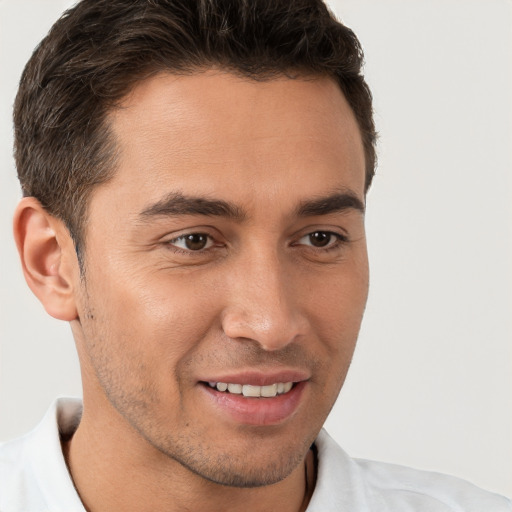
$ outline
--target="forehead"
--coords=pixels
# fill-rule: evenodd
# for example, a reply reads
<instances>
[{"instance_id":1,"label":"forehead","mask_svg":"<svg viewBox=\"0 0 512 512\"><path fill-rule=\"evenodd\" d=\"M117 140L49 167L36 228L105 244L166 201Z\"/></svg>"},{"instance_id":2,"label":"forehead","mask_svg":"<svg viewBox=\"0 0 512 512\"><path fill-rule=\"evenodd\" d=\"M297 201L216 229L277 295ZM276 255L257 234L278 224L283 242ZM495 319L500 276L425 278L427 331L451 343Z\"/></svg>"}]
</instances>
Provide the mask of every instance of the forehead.
<instances>
[{"instance_id":1,"label":"forehead","mask_svg":"<svg viewBox=\"0 0 512 512\"><path fill-rule=\"evenodd\" d=\"M163 73L139 83L109 117L119 150L119 167L113 181L118 190L135 185L138 194L133 201L144 196L153 201L160 194L176 190L184 193L225 195L239 197L241 201L256 197L263 189L265 194L278 194L293 183L305 191L314 189L320 180L331 180L331 188L349 187L364 197L364 152L358 127L353 114L338 85L329 78L294 79L284 78L262 81L242 78L226 72L212 71L182 77Z\"/></svg>"}]
</instances>

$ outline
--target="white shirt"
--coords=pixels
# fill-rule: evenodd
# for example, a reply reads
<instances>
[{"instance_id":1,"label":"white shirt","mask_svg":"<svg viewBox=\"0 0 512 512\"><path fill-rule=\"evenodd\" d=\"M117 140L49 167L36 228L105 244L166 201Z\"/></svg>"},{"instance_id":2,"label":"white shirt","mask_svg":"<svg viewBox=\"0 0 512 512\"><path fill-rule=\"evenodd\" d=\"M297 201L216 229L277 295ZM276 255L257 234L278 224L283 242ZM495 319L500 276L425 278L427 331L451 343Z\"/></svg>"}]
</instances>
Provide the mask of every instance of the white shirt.
<instances>
[{"instance_id":1,"label":"white shirt","mask_svg":"<svg viewBox=\"0 0 512 512\"><path fill-rule=\"evenodd\" d=\"M308 508L308 512L512 512L512 502L506 498L487 492L457 478L383 463L351 459L323 430L315 443L318 454L318 469L316 487ZM77 399L59 399L52 406L40 424L31 432L23 437L0 445L0 512L85 512L67 469L61 448L59 432L71 434L76 426L81 414L81 402Z\"/></svg>"}]
</instances>

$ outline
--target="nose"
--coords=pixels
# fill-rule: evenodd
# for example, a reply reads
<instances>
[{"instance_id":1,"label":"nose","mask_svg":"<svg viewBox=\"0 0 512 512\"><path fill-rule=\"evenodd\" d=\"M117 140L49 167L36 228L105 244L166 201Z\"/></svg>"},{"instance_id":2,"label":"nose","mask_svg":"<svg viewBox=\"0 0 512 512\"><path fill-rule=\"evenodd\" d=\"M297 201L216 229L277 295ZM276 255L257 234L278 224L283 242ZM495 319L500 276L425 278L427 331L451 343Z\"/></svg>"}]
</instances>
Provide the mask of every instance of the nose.
<instances>
[{"instance_id":1,"label":"nose","mask_svg":"<svg viewBox=\"0 0 512 512\"><path fill-rule=\"evenodd\" d=\"M307 319L296 282L288 265L280 261L276 254L260 254L250 257L237 266L237 270L231 273L227 283L227 301L222 316L222 325L224 333L232 339L251 340L257 343L266 351L278 351L307 333Z\"/></svg>"}]
</instances>

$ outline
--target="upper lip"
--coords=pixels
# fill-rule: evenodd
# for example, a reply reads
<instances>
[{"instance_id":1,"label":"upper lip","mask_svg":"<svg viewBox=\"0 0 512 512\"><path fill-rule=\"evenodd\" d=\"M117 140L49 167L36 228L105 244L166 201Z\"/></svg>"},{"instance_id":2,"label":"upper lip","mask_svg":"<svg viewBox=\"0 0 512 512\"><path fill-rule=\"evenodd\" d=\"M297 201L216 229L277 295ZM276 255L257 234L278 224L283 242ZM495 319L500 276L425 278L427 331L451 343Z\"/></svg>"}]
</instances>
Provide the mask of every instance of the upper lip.
<instances>
[{"instance_id":1,"label":"upper lip","mask_svg":"<svg viewBox=\"0 0 512 512\"><path fill-rule=\"evenodd\" d=\"M264 386L276 383L297 382L308 380L310 376L306 371L294 369L282 369L284 370L264 372L266 371L249 370L230 373L211 375L206 378L199 379L203 382L218 382L258 386Z\"/></svg>"}]
</instances>

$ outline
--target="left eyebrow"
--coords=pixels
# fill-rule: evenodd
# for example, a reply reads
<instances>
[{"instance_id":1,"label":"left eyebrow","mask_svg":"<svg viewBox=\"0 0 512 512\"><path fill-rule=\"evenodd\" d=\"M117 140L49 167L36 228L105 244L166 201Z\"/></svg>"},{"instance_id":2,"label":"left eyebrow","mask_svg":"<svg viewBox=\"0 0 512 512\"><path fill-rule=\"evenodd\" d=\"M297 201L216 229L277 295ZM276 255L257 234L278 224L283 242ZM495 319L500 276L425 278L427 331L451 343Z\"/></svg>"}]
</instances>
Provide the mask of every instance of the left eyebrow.
<instances>
[{"instance_id":1,"label":"left eyebrow","mask_svg":"<svg viewBox=\"0 0 512 512\"><path fill-rule=\"evenodd\" d=\"M365 205L358 197L356 194L350 191L344 191L339 193L335 193L328 196L301 202L296 210L297 216L302 217L327 215L334 213L339 213L348 210L356 210L364 214L365 210Z\"/></svg>"}]
</instances>

